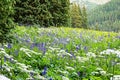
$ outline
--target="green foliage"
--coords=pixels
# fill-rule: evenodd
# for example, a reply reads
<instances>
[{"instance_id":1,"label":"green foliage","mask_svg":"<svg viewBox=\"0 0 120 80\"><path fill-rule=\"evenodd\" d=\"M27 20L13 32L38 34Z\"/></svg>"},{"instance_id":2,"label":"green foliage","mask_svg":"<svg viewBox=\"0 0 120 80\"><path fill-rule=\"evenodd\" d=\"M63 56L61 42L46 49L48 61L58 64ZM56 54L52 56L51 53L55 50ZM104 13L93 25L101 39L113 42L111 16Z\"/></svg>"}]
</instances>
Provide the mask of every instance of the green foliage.
<instances>
[{"instance_id":1,"label":"green foliage","mask_svg":"<svg viewBox=\"0 0 120 80\"><path fill-rule=\"evenodd\" d=\"M83 28L87 29L87 15L85 6L81 8L78 4L74 3L72 3L71 8L71 12L70 10L71 14L71 26L74 27Z\"/></svg>"},{"instance_id":2,"label":"green foliage","mask_svg":"<svg viewBox=\"0 0 120 80\"><path fill-rule=\"evenodd\" d=\"M83 13L82 18L83 18L82 21L82 27L86 29L87 29L88 24L87 15L86 7L84 5L82 9L82 15Z\"/></svg>"},{"instance_id":3,"label":"green foliage","mask_svg":"<svg viewBox=\"0 0 120 80\"><path fill-rule=\"evenodd\" d=\"M11 17L14 12L13 8L14 0L0 0L0 43L9 42L10 42L11 37L10 34L11 36L11 31L14 27L14 25L12 24L14 24L12 20L12 17Z\"/></svg>"},{"instance_id":4,"label":"green foliage","mask_svg":"<svg viewBox=\"0 0 120 80\"><path fill-rule=\"evenodd\" d=\"M102 30L111 31L119 32L120 28L119 24L120 26L120 11L119 13L120 9L119 7L120 7L119 3L120 5L120 1L118 0L111 0L111 1L103 5L101 5L90 11L88 15L88 21L90 26L95 26L93 28L98 30Z\"/></svg>"},{"instance_id":5,"label":"green foliage","mask_svg":"<svg viewBox=\"0 0 120 80\"><path fill-rule=\"evenodd\" d=\"M15 8L16 12L14 16L15 20L15 22L20 23L18 24L33 25L35 24L46 27L53 26L68 26L69 16L69 0L64 0L66 1L60 0L23 0L25 1L21 0L17 0L16 3Z\"/></svg>"},{"instance_id":6,"label":"green foliage","mask_svg":"<svg viewBox=\"0 0 120 80\"><path fill-rule=\"evenodd\" d=\"M82 17L81 10L77 4L73 3L71 6L71 21L72 27L77 27L81 28L82 26Z\"/></svg>"}]
</instances>

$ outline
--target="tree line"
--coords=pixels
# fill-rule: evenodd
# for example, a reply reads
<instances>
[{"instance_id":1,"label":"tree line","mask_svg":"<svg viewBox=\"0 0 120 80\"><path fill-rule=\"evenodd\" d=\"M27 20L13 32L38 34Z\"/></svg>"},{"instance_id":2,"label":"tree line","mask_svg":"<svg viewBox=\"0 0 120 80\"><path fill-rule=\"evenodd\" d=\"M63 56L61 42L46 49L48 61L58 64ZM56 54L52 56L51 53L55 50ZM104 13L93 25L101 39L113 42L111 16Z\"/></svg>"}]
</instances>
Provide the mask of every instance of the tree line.
<instances>
[{"instance_id":1,"label":"tree line","mask_svg":"<svg viewBox=\"0 0 120 80\"><path fill-rule=\"evenodd\" d=\"M42 27L57 26L68 26L69 16L69 4L70 6L69 0L17 0L15 6L15 12L14 19L15 19L14 21L20 24L31 25L37 24L41 26Z\"/></svg>"}]
</instances>

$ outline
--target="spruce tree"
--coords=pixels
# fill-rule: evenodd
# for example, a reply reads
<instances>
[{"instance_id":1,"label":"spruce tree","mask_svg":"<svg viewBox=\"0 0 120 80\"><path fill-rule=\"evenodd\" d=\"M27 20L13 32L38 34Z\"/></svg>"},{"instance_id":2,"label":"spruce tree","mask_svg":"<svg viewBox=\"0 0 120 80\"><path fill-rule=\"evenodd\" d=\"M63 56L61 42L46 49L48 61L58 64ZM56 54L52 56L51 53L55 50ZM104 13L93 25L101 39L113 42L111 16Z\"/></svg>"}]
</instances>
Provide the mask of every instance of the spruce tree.
<instances>
[{"instance_id":1,"label":"spruce tree","mask_svg":"<svg viewBox=\"0 0 120 80\"><path fill-rule=\"evenodd\" d=\"M20 23L24 24L22 25L26 24L30 25L37 24L41 26L46 26L44 27L53 26L64 26L68 25L69 15L69 0L17 0L16 3L15 7L16 13L14 16L15 20L15 22Z\"/></svg>"},{"instance_id":2,"label":"spruce tree","mask_svg":"<svg viewBox=\"0 0 120 80\"><path fill-rule=\"evenodd\" d=\"M74 3L71 5L71 21L72 27L77 27L81 28L82 27L81 23L82 25L82 19L80 13L81 15L80 10L80 6L79 8L78 4Z\"/></svg>"},{"instance_id":3,"label":"spruce tree","mask_svg":"<svg viewBox=\"0 0 120 80\"><path fill-rule=\"evenodd\" d=\"M86 8L87 7L83 6L82 11L82 27L86 29L87 29L88 22L87 19L87 13Z\"/></svg>"},{"instance_id":4,"label":"spruce tree","mask_svg":"<svg viewBox=\"0 0 120 80\"><path fill-rule=\"evenodd\" d=\"M16 10L14 17L15 18L15 22L19 23L23 25L29 25L40 24L42 26L49 26L49 20L52 18L50 12L49 13L48 8L50 5L48 0L17 0L16 3L15 8L15 12Z\"/></svg>"},{"instance_id":5,"label":"spruce tree","mask_svg":"<svg viewBox=\"0 0 120 80\"><path fill-rule=\"evenodd\" d=\"M0 43L3 43L1 44L8 42L12 41L11 40L11 36L10 33L11 35L11 31L14 27L14 24L12 19L12 15L14 12L13 8L14 4L13 6L14 0L0 0Z\"/></svg>"}]
</instances>

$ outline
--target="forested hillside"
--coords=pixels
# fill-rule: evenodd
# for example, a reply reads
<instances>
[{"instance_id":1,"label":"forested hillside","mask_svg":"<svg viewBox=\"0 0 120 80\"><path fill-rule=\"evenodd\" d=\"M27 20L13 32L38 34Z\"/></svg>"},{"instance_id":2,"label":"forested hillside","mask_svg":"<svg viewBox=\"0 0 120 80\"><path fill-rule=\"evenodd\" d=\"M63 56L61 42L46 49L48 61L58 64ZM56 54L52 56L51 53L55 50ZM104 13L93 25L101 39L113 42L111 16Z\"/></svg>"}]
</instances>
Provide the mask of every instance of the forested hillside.
<instances>
[{"instance_id":1,"label":"forested hillside","mask_svg":"<svg viewBox=\"0 0 120 80\"><path fill-rule=\"evenodd\" d=\"M88 17L89 25L92 26L94 26L90 28L94 28L98 30L101 30L114 31L118 32L120 29L120 1L118 0L111 0L111 1L103 5L101 5L97 7L90 12L88 13Z\"/></svg>"},{"instance_id":2,"label":"forested hillside","mask_svg":"<svg viewBox=\"0 0 120 80\"><path fill-rule=\"evenodd\" d=\"M94 3L89 0L70 0L72 4L72 1L74 3L75 2L81 6L81 7L86 6L86 7L88 11L96 7L98 4Z\"/></svg>"}]
</instances>

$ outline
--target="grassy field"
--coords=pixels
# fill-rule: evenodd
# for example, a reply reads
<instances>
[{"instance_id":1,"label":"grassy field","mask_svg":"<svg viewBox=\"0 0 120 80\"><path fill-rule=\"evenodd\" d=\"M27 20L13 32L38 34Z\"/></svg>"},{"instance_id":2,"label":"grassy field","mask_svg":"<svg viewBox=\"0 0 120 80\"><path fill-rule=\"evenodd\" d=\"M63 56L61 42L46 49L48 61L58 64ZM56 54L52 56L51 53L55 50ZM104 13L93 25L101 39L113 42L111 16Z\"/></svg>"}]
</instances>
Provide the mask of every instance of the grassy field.
<instances>
[{"instance_id":1,"label":"grassy field","mask_svg":"<svg viewBox=\"0 0 120 80\"><path fill-rule=\"evenodd\" d=\"M53 27L47 28L40 28L26 27L28 28L22 27L16 27L15 33L14 35L17 40L17 41L12 44L8 43L9 44L4 44L4 46L1 45L0 52L1 59L0 64L1 62L1 67L0 74L2 74L6 76L12 80L109 80L116 75L120 75L120 33L106 32L95 31L91 30L87 30L75 28L66 28L62 27L58 28Z\"/></svg>"}]
</instances>

